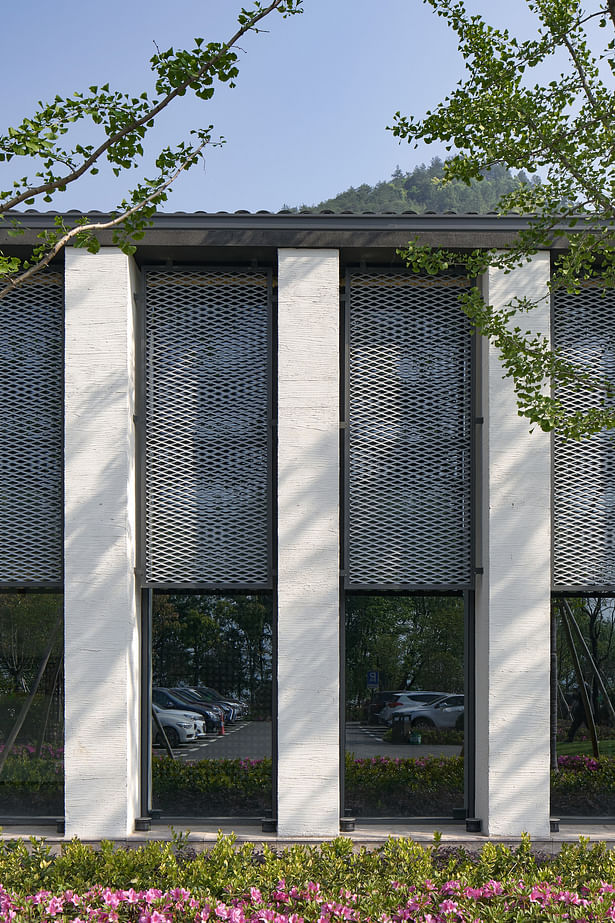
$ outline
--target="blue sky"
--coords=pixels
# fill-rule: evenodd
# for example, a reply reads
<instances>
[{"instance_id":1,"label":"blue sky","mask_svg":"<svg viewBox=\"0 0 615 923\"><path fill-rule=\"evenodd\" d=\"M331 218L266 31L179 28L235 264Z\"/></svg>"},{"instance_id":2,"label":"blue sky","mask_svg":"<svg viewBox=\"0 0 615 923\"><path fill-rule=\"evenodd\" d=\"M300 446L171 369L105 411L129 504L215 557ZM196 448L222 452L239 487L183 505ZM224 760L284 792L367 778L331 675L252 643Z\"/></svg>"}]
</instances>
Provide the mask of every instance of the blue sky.
<instances>
[{"instance_id":1,"label":"blue sky","mask_svg":"<svg viewBox=\"0 0 615 923\"><path fill-rule=\"evenodd\" d=\"M463 67L451 32L422 0L304 0L304 15L285 20L276 14L264 22L268 32L242 40L241 70L236 89L220 88L210 103L186 98L162 119L151 144L182 138L192 126L213 124L227 144L208 152L205 167L196 167L178 183L166 210L278 210L285 205L313 204L353 185L387 179L398 163L405 170L444 152L434 146L417 151L396 141L386 129L397 109L419 116L445 96L462 76ZM55 0L52 7L40 0L7 4L2 12L4 40L0 68L4 88L1 127L16 123L34 109L37 101L109 81L113 87L135 93L151 88L148 60L157 47L190 47L193 36L220 41L230 36L241 1L229 0L107 0L102 4ZM57 199L57 208L108 209L120 199L123 189L113 177L102 175L68 191ZM532 21L524 0L472 0L468 6L525 35Z\"/></svg>"}]
</instances>

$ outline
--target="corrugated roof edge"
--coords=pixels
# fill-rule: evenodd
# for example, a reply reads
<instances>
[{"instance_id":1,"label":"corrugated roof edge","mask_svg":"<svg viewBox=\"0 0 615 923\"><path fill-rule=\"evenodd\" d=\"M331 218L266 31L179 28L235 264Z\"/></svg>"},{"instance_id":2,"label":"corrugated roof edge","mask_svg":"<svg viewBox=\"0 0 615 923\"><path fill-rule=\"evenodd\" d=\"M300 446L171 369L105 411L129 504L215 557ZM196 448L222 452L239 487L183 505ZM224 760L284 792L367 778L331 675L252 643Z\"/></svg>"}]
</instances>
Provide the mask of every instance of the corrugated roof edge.
<instances>
[{"instance_id":1,"label":"corrugated roof edge","mask_svg":"<svg viewBox=\"0 0 615 923\"><path fill-rule=\"evenodd\" d=\"M474 212L456 212L452 211L442 212L428 211L421 213L411 210L400 212L389 211L381 212L366 211L362 212L324 210L317 212L309 210L294 211L289 209L283 209L276 212L261 209L254 212L246 210L208 212L204 210L197 210L190 212L180 210L173 212L157 212L154 219L182 216L205 216L209 217L224 216L261 216L265 215L273 217L286 216L298 217L336 216L347 216L358 217L365 216L390 217L416 216L421 217L430 216L479 217L520 217L516 212L506 216L502 216L494 211L484 213ZM95 216L107 217L110 213L94 209L82 211L77 209L72 209L62 212L55 210L42 211L35 209L27 209L22 211L16 210L8 213L15 216L33 215L54 217L58 215L68 216L85 214Z\"/></svg>"},{"instance_id":2,"label":"corrugated roof edge","mask_svg":"<svg viewBox=\"0 0 615 923\"><path fill-rule=\"evenodd\" d=\"M294 212L287 210L275 213L262 210L257 212L160 212L154 216L138 246L140 255L164 247L182 248L211 247L240 249L293 247L306 248L333 248L365 252L367 259L367 250L394 251L415 237L428 245L452 248L485 248L510 246L518 234L535 220L532 216L471 213L368 213ZM98 211L41 212L30 209L7 214L7 222L0 221L0 245L9 248L33 246L40 231L52 227L58 214L70 225L75 223L71 220L83 214L103 224L108 214ZM551 247L565 247L567 233L571 230L566 220L554 232ZM17 240L9 240L10 218L18 219L24 229L25 235ZM112 232L104 229L99 236L105 247L112 244ZM574 230L579 231L583 225L579 222Z\"/></svg>"},{"instance_id":3,"label":"corrugated roof edge","mask_svg":"<svg viewBox=\"0 0 615 923\"><path fill-rule=\"evenodd\" d=\"M302 212L281 211L275 213L262 210L254 213L246 211L227 212L221 211L213 213L203 211L187 212L159 212L153 217L150 229L193 229L233 228L242 227L246 229L269 228L305 229L318 227L330 230L356 230L360 229L387 230L478 230L502 232L514 232L528 226L533 221L532 217L515 214L503 215L494 212L484 213L442 213L428 212L420 214L410 211L402 213ZM7 213L6 218L20 218L28 228L34 229L49 227L58 214L69 220L75 216L87 215L96 220L104 220L109 214L95 210L82 212L75 209L64 212L50 211L45 212L29 209L24 211ZM566 232L568 226L565 221L561 227L562 234Z\"/></svg>"}]
</instances>

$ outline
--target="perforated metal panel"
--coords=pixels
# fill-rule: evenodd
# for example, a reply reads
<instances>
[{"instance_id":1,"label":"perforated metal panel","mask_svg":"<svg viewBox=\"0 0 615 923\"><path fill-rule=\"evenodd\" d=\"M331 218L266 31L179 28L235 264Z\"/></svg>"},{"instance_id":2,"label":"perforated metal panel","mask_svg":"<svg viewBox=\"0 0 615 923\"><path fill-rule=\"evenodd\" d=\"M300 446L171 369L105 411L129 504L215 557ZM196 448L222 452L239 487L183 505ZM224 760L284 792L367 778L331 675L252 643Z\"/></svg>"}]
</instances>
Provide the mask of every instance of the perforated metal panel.
<instances>
[{"instance_id":1,"label":"perforated metal panel","mask_svg":"<svg viewBox=\"0 0 615 923\"><path fill-rule=\"evenodd\" d=\"M34 277L0 302L0 585L60 585L63 577L63 280L61 273L47 272Z\"/></svg>"},{"instance_id":2,"label":"perforated metal panel","mask_svg":"<svg viewBox=\"0 0 615 923\"><path fill-rule=\"evenodd\" d=\"M347 325L348 347L346 483L346 578L348 587L409 587L417 589L461 589L471 586L471 340L469 326L457 299L468 283L454 276L426 278L403 272L350 272L347 279Z\"/></svg>"},{"instance_id":3,"label":"perforated metal panel","mask_svg":"<svg viewBox=\"0 0 615 923\"><path fill-rule=\"evenodd\" d=\"M553 442L553 581L555 589L589 591L615 589L615 431L605 431L579 442L556 436ZM558 291L553 298L553 343L564 355L585 368L615 381L615 291L604 292L598 282L587 282L579 294L573 295ZM559 388L557 394L571 411L590 406L592 400L597 404L599 398L567 386Z\"/></svg>"},{"instance_id":4,"label":"perforated metal panel","mask_svg":"<svg viewBox=\"0 0 615 923\"><path fill-rule=\"evenodd\" d=\"M153 585L265 586L270 576L270 426L270 327L271 279L266 271L233 270L157 271L146 272L146 307L145 564L147 581Z\"/></svg>"}]
</instances>

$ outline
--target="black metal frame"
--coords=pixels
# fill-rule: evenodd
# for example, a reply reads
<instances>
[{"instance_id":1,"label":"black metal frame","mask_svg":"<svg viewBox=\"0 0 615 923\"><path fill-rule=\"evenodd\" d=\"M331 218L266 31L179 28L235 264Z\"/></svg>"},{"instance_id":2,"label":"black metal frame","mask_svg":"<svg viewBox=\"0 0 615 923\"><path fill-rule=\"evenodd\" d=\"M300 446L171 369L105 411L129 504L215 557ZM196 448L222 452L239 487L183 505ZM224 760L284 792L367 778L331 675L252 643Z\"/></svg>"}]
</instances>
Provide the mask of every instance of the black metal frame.
<instances>
[{"instance_id":1,"label":"black metal frame","mask_svg":"<svg viewBox=\"0 0 615 923\"><path fill-rule=\"evenodd\" d=\"M143 284L137 299L137 321L139 333L136 355L136 401L137 513L137 565L136 572L141 598L141 810L143 817L151 817L153 823L161 821L160 812L152 809L151 768L151 703L152 669L151 648L152 636L151 615L154 592L171 592L176 594L233 595L270 593L272 597L272 805L274 819L277 812L278 715L277 704L277 659L278 655L277 578L277 531L274 527L277 520L277 493L275 489L277 464L277 293L273 269L270 265L209 263L185 264L145 264L141 269ZM268 433L267 442L268 460L267 483L268 488L267 537L268 579L264 583L252 584L193 583L171 584L147 581L145 566L146 523L145 432L146 310L147 271L158 271L183 273L208 271L215 272L246 271L255 269L267 272L268 340L267 373L269 382L268 405ZM230 818L200 817L181 818L164 816L164 822L191 822L197 819L209 822L227 822ZM233 818L233 822L261 822L259 817Z\"/></svg>"},{"instance_id":2,"label":"black metal frame","mask_svg":"<svg viewBox=\"0 0 615 923\"><path fill-rule=\"evenodd\" d=\"M64 549L65 469L62 463L61 472L61 486L62 520L61 526L62 544L60 555L62 575L60 582L44 581L0 581L0 596L5 593L34 594L64 594ZM64 822L64 817L35 815L0 815L0 825L5 826L36 824L42 826L53 826L59 830ZM65 291L64 264L53 262L48 270L61 276L60 283L62 290L62 300L63 308L61 330L62 341L61 346L62 356L65 356ZM63 360L61 374L62 406L62 418L65 414L65 364ZM60 453L63 460L65 455L65 436L64 427L62 425L60 439ZM64 642L62 638L62 650L64 650ZM64 609L64 598L62 604Z\"/></svg>"},{"instance_id":3,"label":"black metal frame","mask_svg":"<svg viewBox=\"0 0 615 923\"><path fill-rule=\"evenodd\" d=\"M348 547L348 485L346 476L348 449L349 345L349 277L352 269L369 270L400 274L408 272L402 268L372 264L363 265L357 267L350 265L344 267L340 298L342 321L340 325L340 361L342 366L340 396L340 525L342 539L340 546L341 569L340 574L340 816L342 823L345 815L345 612L347 595L412 596L454 596L463 598L464 612L464 681L465 691L464 728L464 817L412 817L412 822L418 825L449 824L462 824L475 813L475 669L475 602L474 575L482 571L479 561L480 535L476 524L480 521L480 484L481 472L479 464L483 419L480 339L476 336L472 337L470 358L472 419L470 453L471 486L470 491L470 568L473 583L466 587L432 587L408 584L386 585L348 585L346 574ZM368 825L407 822L409 817L360 817L360 823Z\"/></svg>"}]
</instances>

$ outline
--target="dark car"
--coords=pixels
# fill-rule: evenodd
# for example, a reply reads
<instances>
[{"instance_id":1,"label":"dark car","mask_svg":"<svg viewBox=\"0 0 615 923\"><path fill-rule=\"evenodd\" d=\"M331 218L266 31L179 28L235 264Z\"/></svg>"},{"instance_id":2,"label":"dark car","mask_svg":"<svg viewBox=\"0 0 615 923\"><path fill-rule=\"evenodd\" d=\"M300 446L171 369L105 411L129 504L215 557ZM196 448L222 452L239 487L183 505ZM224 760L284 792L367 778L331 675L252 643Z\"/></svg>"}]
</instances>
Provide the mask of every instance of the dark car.
<instances>
[{"instance_id":1,"label":"dark car","mask_svg":"<svg viewBox=\"0 0 615 923\"><path fill-rule=\"evenodd\" d=\"M237 714L235 709L230 702L201 690L194 687L172 687L171 692L192 702L199 702L206 705L214 705L222 711L225 724L231 724L236 720Z\"/></svg>"},{"instance_id":2,"label":"dark car","mask_svg":"<svg viewBox=\"0 0 615 923\"><path fill-rule=\"evenodd\" d=\"M378 724L379 722L377 715L387 703L389 701L395 696L404 691L405 690L382 690L373 693L371 700L368 706L368 723L373 724Z\"/></svg>"},{"instance_id":3,"label":"dark car","mask_svg":"<svg viewBox=\"0 0 615 923\"><path fill-rule=\"evenodd\" d=\"M182 697L172 690L164 687L154 687L152 690L152 703L162 708L171 708L195 712L202 715L205 719L207 732L220 730L222 724L221 712L216 706L204 703L192 701L186 698Z\"/></svg>"},{"instance_id":4,"label":"dark car","mask_svg":"<svg viewBox=\"0 0 615 923\"><path fill-rule=\"evenodd\" d=\"M211 687L205 686L199 686L194 688L198 693L212 695L217 699L221 700L230 704L234 709L236 713L236 716L242 718L246 716L249 710L248 705L244 702L229 696L224 695Z\"/></svg>"}]
</instances>

